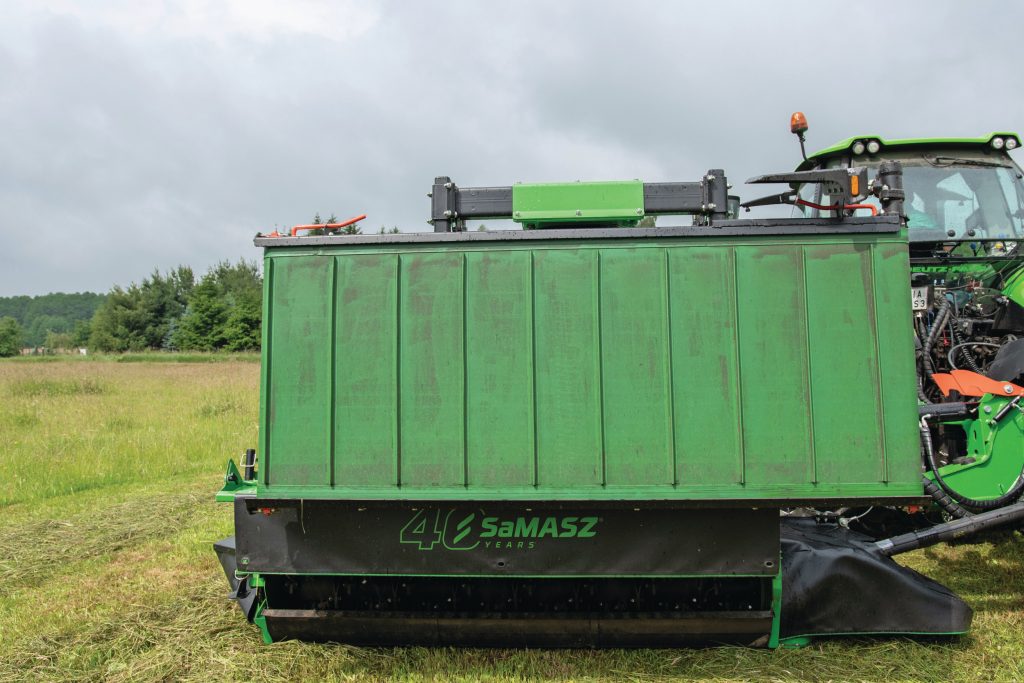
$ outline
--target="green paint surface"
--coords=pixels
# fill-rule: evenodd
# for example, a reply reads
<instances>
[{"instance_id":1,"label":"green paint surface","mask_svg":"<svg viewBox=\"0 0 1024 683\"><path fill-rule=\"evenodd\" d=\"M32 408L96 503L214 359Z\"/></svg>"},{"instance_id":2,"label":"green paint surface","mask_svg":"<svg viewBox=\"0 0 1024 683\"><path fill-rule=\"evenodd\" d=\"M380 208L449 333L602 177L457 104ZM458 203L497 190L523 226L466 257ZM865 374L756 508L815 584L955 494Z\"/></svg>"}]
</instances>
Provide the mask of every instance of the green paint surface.
<instances>
[{"instance_id":1,"label":"green paint surface","mask_svg":"<svg viewBox=\"0 0 1024 683\"><path fill-rule=\"evenodd\" d=\"M398 258L391 254L370 254L346 259L337 259L333 306L347 311L345 316L334 316L334 397L333 420L334 448L333 473L335 482L345 482L350 486L373 486L382 481L397 482L398 472L397 452L398 388L397 348ZM373 363L362 362L369 357L376 359Z\"/></svg>"},{"instance_id":2,"label":"green paint surface","mask_svg":"<svg viewBox=\"0 0 1024 683\"><path fill-rule=\"evenodd\" d=\"M598 288L598 251L590 249L544 250L533 252L534 270L533 315L535 342L531 352L536 363L534 405L536 424L534 457L537 465L537 486L574 489L600 486L603 482L601 381L599 319L598 301L594 295Z\"/></svg>"},{"instance_id":3,"label":"green paint surface","mask_svg":"<svg viewBox=\"0 0 1024 683\"><path fill-rule=\"evenodd\" d=\"M517 184L512 188L513 208L513 220L523 224L527 228L541 228L548 224L560 224L577 222L590 223L596 222L626 225L634 225L644 214L643 182L639 180L594 182Z\"/></svg>"},{"instance_id":4,"label":"green paint surface","mask_svg":"<svg viewBox=\"0 0 1024 683\"><path fill-rule=\"evenodd\" d=\"M466 288L473 296L466 296L466 348L473 350L466 357L466 402L473 409L467 412L466 451L467 483L471 486L498 488L515 485L535 479L535 463L533 455L534 415L532 404L534 381L532 306L531 254L527 252L509 252L503 255L482 251L466 253ZM499 469L492 465L500 460L504 463Z\"/></svg>"},{"instance_id":5,"label":"green paint surface","mask_svg":"<svg viewBox=\"0 0 1024 683\"><path fill-rule=\"evenodd\" d=\"M384 244L268 248L266 255L267 342L264 347L259 496L335 499L768 500L900 497L921 496L906 236L810 234L792 237L703 237Z\"/></svg>"},{"instance_id":6,"label":"green paint surface","mask_svg":"<svg viewBox=\"0 0 1024 683\"><path fill-rule=\"evenodd\" d=\"M699 485L703 482L724 482L731 486L744 483L744 448L739 380L739 341L738 334L735 248L703 247L666 250L670 300L669 313L672 361L673 422L676 481L683 486ZM713 305L701 304L709 292L717 292ZM700 391L694 391L693 387L705 387Z\"/></svg>"},{"instance_id":7,"label":"green paint surface","mask_svg":"<svg viewBox=\"0 0 1024 683\"><path fill-rule=\"evenodd\" d=\"M1024 412L1012 408L997 424L993 418L1011 400L1002 396L986 395L980 399L978 419L952 423L965 430L967 441L967 456L971 461L964 464L948 464L940 468L943 480L959 494L977 500L991 500L1004 494L1014 485L1024 468ZM925 476L934 479L934 475L930 472Z\"/></svg>"},{"instance_id":8,"label":"green paint surface","mask_svg":"<svg viewBox=\"0 0 1024 683\"><path fill-rule=\"evenodd\" d=\"M1016 303L1024 307L1024 267L1017 270L1008 277L1002 293Z\"/></svg>"}]
</instances>

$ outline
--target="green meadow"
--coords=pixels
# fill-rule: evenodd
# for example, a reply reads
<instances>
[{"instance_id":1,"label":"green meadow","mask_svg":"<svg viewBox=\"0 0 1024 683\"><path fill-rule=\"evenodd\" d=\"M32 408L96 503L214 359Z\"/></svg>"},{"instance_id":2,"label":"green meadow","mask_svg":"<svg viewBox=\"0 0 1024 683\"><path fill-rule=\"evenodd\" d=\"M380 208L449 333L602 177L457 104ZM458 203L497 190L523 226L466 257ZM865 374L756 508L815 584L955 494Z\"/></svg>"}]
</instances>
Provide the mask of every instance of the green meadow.
<instances>
[{"instance_id":1,"label":"green meadow","mask_svg":"<svg viewBox=\"0 0 1024 683\"><path fill-rule=\"evenodd\" d=\"M106 359L13 360L0 363L0 681L299 681L306 680L669 681L767 681L1024 680L1024 538L1017 532L1003 534L994 541L972 546L941 546L913 553L900 560L953 588L977 610L972 634L955 640L866 639L819 640L804 649L771 651L737 647L688 650L527 651L408 648L371 649L289 642L267 646L227 598L228 587L210 544L231 533L231 509L213 501L227 461L256 443L259 364L244 355L213 363L206 357L141 357L130 363Z\"/></svg>"}]
</instances>

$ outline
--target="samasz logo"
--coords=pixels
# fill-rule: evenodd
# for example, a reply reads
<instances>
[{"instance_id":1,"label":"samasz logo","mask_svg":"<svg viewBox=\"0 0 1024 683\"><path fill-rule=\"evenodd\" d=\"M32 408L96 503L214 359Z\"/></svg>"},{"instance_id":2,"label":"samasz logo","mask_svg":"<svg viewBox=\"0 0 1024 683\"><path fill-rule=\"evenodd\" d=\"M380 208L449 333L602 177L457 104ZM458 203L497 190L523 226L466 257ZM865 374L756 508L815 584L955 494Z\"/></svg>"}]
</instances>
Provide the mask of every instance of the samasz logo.
<instances>
[{"instance_id":1,"label":"samasz logo","mask_svg":"<svg viewBox=\"0 0 1024 683\"><path fill-rule=\"evenodd\" d=\"M597 516L489 516L482 511L472 512L454 510L433 510L419 509L400 531L400 543L417 545L419 550L432 550L439 546L448 550L471 550L478 547L508 549L532 549L542 539L582 539L595 537L600 520Z\"/></svg>"}]
</instances>

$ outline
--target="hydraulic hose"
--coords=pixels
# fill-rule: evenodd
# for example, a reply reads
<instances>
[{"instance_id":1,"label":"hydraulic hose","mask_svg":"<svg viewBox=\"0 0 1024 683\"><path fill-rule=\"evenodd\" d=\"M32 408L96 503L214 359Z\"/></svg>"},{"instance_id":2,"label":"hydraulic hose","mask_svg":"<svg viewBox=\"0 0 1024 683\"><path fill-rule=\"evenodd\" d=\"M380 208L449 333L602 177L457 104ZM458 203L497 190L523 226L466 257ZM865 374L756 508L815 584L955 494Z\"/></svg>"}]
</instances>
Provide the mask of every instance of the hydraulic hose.
<instances>
[{"instance_id":1,"label":"hydraulic hose","mask_svg":"<svg viewBox=\"0 0 1024 683\"><path fill-rule=\"evenodd\" d=\"M919 400L923 403L927 405L933 405L925 393L923 387L923 383L920 377L918 377L917 384L917 395Z\"/></svg>"},{"instance_id":2,"label":"hydraulic hose","mask_svg":"<svg viewBox=\"0 0 1024 683\"><path fill-rule=\"evenodd\" d=\"M922 481L926 493L946 512L954 518L962 518L971 516L971 513L951 499L935 482L927 477L922 475Z\"/></svg>"},{"instance_id":3,"label":"hydraulic hose","mask_svg":"<svg viewBox=\"0 0 1024 683\"><path fill-rule=\"evenodd\" d=\"M942 509L955 518L969 517L971 513L955 501L938 485L926 476L922 475L925 492L929 494ZM921 418L920 425L921 442L926 461L936 474L937 481L939 476L934 465L933 445L930 430L925 418L930 417L926 415Z\"/></svg>"},{"instance_id":4,"label":"hydraulic hose","mask_svg":"<svg viewBox=\"0 0 1024 683\"><path fill-rule=\"evenodd\" d=\"M957 326L957 318L954 316L950 316L948 322L949 327L954 344L947 353L947 361L952 368L956 369L954 354L958 349L963 348L961 355L966 359L969 369L974 372L981 374L983 372L978 365L970 352L966 347L973 345L965 342L961 335Z\"/></svg>"},{"instance_id":5,"label":"hydraulic hose","mask_svg":"<svg viewBox=\"0 0 1024 683\"><path fill-rule=\"evenodd\" d=\"M914 333L915 349L919 353L923 348L923 340L927 335L920 318L915 318L915 329ZM925 393L921 372L917 371L917 381L916 385L917 395L920 402L927 405L931 405L931 402Z\"/></svg>"},{"instance_id":6,"label":"hydraulic hose","mask_svg":"<svg viewBox=\"0 0 1024 683\"><path fill-rule=\"evenodd\" d=\"M934 365L932 361L931 352L940 332L944 328L951 306L949 299L944 299L937 312L932 326L925 340L922 350L922 358L926 374L930 379L934 374Z\"/></svg>"},{"instance_id":7,"label":"hydraulic hose","mask_svg":"<svg viewBox=\"0 0 1024 683\"><path fill-rule=\"evenodd\" d=\"M874 544L876 551L885 556L892 556L920 548L927 547L941 542L961 539L988 529L1024 520L1024 503L1018 503L1000 509L990 511L966 518L958 519L923 530L911 532L879 541Z\"/></svg>"},{"instance_id":8,"label":"hydraulic hose","mask_svg":"<svg viewBox=\"0 0 1024 683\"><path fill-rule=\"evenodd\" d=\"M965 342L954 345L948 352L947 357L949 360L949 364L952 369L959 369L955 362L955 354L962 348L965 350L960 354L967 359L969 365L973 371L979 374L984 374L977 365L972 355L967 351L966 347L987 347L999 349L1001 345L992 343L982 342Z\"/></svg>"}]
</instances>

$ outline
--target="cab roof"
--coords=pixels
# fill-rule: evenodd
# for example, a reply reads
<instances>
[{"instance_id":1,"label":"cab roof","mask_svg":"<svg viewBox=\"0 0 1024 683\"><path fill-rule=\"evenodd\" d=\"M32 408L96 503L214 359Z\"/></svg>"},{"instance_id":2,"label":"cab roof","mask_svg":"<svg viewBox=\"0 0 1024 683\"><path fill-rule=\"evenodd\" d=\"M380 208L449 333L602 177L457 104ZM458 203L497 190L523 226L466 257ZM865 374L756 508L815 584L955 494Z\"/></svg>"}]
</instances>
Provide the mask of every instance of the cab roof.
<instances>
[{"instance_id":1,"label":"cab roof","mask_svg":"<svg viewBox=\"0 0 1024 683\"><path fill-rule=\"evenodd\" d=\"M993 138L998 137L1015 139L1019 149L1021 141L1019 135L1014 132L994 132L985 136L972 138L920 138L886 139L876 135L861 135L848 138L816 152L808 156L807 160L801 163L797 170L804 170L811 167L814 160L835 155L848 150L858 141L866 142L870 140L877 140L885 150L904 150L915 147L942 146L982 147L989 148Z\"/></svg>"}]
</instances>

